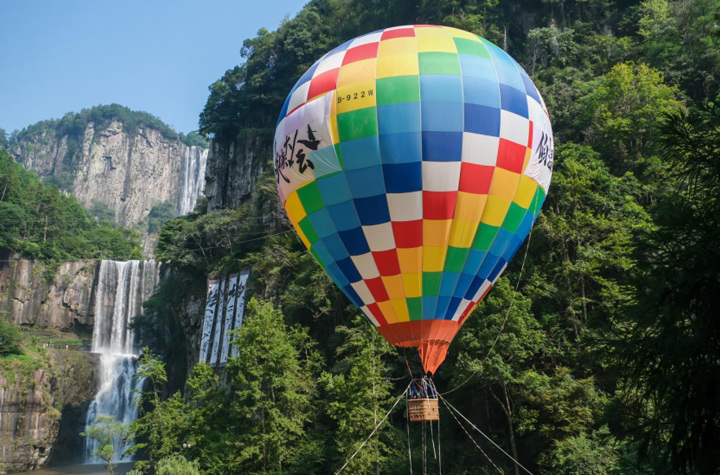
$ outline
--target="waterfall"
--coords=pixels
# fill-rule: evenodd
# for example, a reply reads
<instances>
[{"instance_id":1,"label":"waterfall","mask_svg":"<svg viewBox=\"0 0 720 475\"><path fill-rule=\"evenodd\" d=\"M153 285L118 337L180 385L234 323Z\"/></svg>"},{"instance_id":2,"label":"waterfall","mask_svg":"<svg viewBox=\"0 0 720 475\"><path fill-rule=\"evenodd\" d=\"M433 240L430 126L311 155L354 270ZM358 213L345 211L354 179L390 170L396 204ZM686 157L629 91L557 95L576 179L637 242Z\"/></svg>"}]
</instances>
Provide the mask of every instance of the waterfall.
<instances>
[{"instance_id":1,"label":"waterfall","mask_svg":"<svg viewBox=\"0 0 720 475\"><path fill-rule=\"evenodd\" d=\"M205 170L207 162L208 150L193 146L186 149L183 170L183 183L178 207L179 215L182 216L192 212L200 195L204 191L205 177Z\"/></svg>"},{"instance_id":2,"label":"waterfall","mask_svg":"<svg viewBox=\"0 0 720 475\"><path fill-rule=\"evenodd\" d=\"M142 303L149 298L157 286L159 277L159 264L152 260L123 262L104 260L100 263L95 303L95 318L91 351L100 354L99 390L89 408L86 420L86 430L90 427L98 415L112 415L119 421L128 424L135 420L138 408L133 403L137 395L133 390L141 390L144 380L133 378L138 369L137 352L134 343L133 332L127 327L134 316L142 313ZM85 444L85 463L96 463L101 461L92 457L92 452L96 447L96 442L86 437ZM128 447L116 447L116 462Z\"/></svg>"}]
</instances>

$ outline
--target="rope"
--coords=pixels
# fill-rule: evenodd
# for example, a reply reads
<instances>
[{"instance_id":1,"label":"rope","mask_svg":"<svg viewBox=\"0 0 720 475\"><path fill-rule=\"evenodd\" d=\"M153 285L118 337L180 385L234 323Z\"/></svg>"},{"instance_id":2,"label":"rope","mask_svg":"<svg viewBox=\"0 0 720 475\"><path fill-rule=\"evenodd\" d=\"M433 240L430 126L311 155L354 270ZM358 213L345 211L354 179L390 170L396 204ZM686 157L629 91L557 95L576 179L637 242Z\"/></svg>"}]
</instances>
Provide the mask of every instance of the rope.
<instances>
[{"instance_id":1,"label":"rope","mask_svg":"<svg viewBox=\"0 0 720 475\"><path fill-rule=\"evenodd\" d=\"M504 328L509 317L510 312L513 307L515 298L518 291L527 257L532 236L533 227L531 226L526 247L517 282L512 296L511 301L499 331L487 353L481 362L479 367L482 367L489 357L504 330ZM451 393L463 386L474 376L478 374L479 370L472 373L460 384L454 388L441 394L446 395ZM537 198L536 201L536 207L535 211L537 211ZM538 192L536 188L536 199Z\"/></svg>"},{"instance_id":2,"label":"rope","mask_svg":"<svg viewBox=\"0 0 720 475\"><path fill-rule=\"evenodd\" d=\"M410 423L409 407L407 389L405 393L406 399L406 421L408 440L408 453L409 461L410 475L412 475L412 458L411 453L410 436L409 421Z\"/></svg>"},{"instance_id":3,"label":"rope","mask_svg":"<svg viewBox=\"0 0 720 475\"><path fill-rule=\"evenodd\" d=\"M438 418L438 465L439 475L442 475L441 450L441 446L440 425L440 418Z\"/></svg>"},{"instance_id":4,"label":"rope","mask_svg":"<svg viewBox=\"0 0 720 475\"><path fill-rule=\"evenodd\" d=\"M512 460L515 464L521 468L530 475L534 475L532 473L498 445L478 428L469 420L461 413L455 408L444 398L441 395L440 398L446 406L454 411L464 419L468 424L482 435L486 439L490 442L499 450L505 455Z\"/></svg>"},{"instance_id":5,"label":"rope","mask_svg":"<svg viewBox=\"0 0 720 475\"><path fill-rule=\"evenodd\" d=\"M452 411L448 407L448 410L458 424L463 430L473 443L478 449L485 457L490 463L499 473L504 475L504 473L481 448L474 439L469 433L466 429L464 425L460 422ZM443 402L445 402L444 400L443 398Z\"/></svg>"},{"instance_id":6,"label":"rope","mask_svg":"<svg viewBox=\"0 0 720 475\"><path fill-rule=\"evenodd\" d=\"M376 426L367 438L363 442L357 450L353 454L337 472L334 474L337 475L343 471L352 460L372 437L385 421L400 401L402 397L407 395L409 384L400 396L398 397L393 405L383 418Z\"/></svg>"}]
</instances>

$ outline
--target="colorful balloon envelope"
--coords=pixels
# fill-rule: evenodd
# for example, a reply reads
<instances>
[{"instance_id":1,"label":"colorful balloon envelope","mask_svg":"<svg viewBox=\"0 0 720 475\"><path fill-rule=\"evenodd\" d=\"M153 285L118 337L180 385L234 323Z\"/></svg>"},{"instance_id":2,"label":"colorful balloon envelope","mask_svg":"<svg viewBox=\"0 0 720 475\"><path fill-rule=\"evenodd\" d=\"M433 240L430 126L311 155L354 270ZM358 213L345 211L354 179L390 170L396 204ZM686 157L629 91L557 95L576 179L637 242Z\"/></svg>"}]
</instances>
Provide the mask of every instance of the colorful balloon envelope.
<instances>
[{"instance_id":1,"label":"colorful balloon envelope","mask_svg":"<svg viewBox=\"0 0 720 475\"><path fill-rule=\"evenodd\" d=\"M445 357L449 345L468 315L489 290L524 241L538 215L550 183L553 160L553 137L546 107L531 79L507 53L481 37L457 29L427 24L389 28L358 37L330 51L305 72L288 95L278 121L274 143L274 165L280 199L301 240L331 278L392 345L418 348L425 371L434 373Z\"/></svg>"}]
</instances>

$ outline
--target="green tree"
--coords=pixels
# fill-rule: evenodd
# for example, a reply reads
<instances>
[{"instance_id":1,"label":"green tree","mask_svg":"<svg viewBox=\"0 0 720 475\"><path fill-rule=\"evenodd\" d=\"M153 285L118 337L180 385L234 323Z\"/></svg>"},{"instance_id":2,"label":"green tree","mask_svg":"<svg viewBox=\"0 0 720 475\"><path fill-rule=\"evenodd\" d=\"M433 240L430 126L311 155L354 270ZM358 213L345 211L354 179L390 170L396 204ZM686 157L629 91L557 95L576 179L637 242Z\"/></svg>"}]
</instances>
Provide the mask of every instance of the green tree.
<instances>
[{"instance_id":1,"label":"green tree","mask_svg":"<svg viewBox=\"0 0 720 475\"><path fill-rule=\"evenodd\" d=\"M155 472L158 475L201 475L197 461L188 461L183 455L174 455L172 456L166 457L160 460L157 464Z\"/></svg>"},{"instance_id":2,"label":"green tree","mask_svg":"<svg viewBox=\"0 0 720 475\"><path fill-rule=\"evenodd\" d=\"M124 454L119 454L118 450L126 444L132 439L133 434L128 425L116 420L114 416L103 415L99 415L88 429L79 435L92 439L96 444L96 448L93 449L92 455L103 460L109 473L113 475L114 471L113 460L119 455L121 459Z\"/></svg>"},{"instance_id":3,"label":"green tree","mask_svg":"<svg viewBox=\"0 0 720 475\"><path fill-rule=\"evenodd\" d=\"M148 227L147 229L148 233L157 233L164 224L175 216L175 207L168 201L166 201L155 205L151 209L148 216Z\"/></svg>"},{"instance_id":4,"label":"green tree","mask_svg":"<svg viewBox=\"0 0 720 475\"><path fill-rule=\"evenodd\" d=\"M0 312L0 356L4 356L14 354L19 354L21 350L20 345L22 341L22 334L18 326L6 319L4 312Z\"/></svg>"}]
</instances>

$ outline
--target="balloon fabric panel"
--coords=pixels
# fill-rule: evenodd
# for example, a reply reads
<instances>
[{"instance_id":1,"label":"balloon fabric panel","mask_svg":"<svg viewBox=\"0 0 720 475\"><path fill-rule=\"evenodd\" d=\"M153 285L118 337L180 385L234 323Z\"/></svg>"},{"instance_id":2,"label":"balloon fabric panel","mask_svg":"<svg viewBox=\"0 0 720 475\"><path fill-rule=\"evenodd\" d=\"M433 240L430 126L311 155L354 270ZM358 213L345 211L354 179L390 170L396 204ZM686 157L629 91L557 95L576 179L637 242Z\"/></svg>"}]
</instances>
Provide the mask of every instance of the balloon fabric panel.
<instances>
[{"instance_id":1,"label":"balloon fabric panel","mask_svg":"<svg viewBox=\"0 0 720 475\"><path fill-rule=\"evenodd\" d=\"M508 54L482 38L454 28L420 25L389 28L348 41L325 55L302 76L288 96L279 119L275 137L275 170L279 193L289 217L304 244L336 284L391 344L419 348L425 371L434 372L444 358L449 344L466 318L492 286L521 245L537 217L549 186L552 168L552 133L545 105L529 77Z\"/></svg>"}]
</instances>

